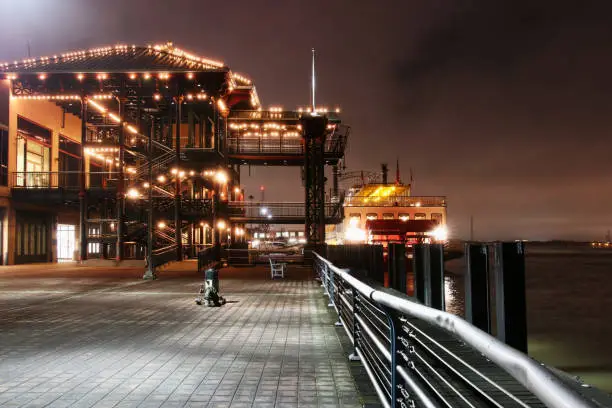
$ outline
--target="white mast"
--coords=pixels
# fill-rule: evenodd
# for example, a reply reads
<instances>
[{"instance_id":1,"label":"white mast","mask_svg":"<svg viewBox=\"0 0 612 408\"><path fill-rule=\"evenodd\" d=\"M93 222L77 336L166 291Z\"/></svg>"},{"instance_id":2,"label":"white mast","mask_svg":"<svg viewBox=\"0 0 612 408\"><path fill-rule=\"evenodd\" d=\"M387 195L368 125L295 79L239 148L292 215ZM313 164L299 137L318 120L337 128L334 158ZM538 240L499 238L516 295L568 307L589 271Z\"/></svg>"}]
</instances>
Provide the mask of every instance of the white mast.
<instances>
[{"instance_id":1,"label":"white mast","mask_svg":"<svg viewBox=\"0 0 612 408\"><path fill-rule=\"evenodd\" d=\"M315 103L315 84L316 86L315 77L315 50L316 49L312 48L312 69L311 88L311 92L312 102L311 100L312 106L312 112L313 116L316 112Z\"/></svg>"}]
</instances>

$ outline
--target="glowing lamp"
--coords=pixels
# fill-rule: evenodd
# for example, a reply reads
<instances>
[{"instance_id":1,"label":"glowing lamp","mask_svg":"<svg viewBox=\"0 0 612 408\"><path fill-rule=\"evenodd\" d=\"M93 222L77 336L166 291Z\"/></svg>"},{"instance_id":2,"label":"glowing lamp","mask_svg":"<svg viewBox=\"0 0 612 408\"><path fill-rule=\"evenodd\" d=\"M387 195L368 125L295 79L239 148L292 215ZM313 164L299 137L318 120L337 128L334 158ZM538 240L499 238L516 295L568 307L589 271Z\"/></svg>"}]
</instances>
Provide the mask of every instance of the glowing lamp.
<instances>
[{"instance_id":1,"label":"glowing lamp","mask_svg":"<svg viewBox=\"0 0 612 408\"><path fill-rule=\"evenodd\" d=\"M223 184L227 183L228 179L228 178L225 172L221 171L218 171L215 176L215 180L221 184Z\"/></svg>"},{"instance_id":2,"label":"glowing lamp","mask_svg":"<svg viewBox=\"0 0 612 408\"><path fill-rule=\"evenodd\" d=\"M442 225L437 227L433 230L429 232L429 235L435 239L433 240L440 241L446 241L448 238L448 231L447 227Z\"/></svg>"}]
</instances>

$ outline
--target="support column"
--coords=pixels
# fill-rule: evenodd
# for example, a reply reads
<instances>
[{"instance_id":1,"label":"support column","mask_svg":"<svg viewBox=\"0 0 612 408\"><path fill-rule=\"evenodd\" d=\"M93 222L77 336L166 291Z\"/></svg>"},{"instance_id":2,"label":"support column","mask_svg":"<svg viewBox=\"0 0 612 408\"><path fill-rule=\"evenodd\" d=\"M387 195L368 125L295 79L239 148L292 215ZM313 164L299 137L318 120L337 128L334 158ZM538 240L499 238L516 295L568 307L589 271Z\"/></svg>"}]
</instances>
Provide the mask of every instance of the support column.
<instances>
[{"instance_id":1,"label":"support column","mask_svg":"<svg viewBox=\"0 0 612 408\"><path fill-rule=\"evenodd\" d=\"M123 164L125 155L125 138L123 118L124 112L125 99L121 98L119 100L119 117L122 119L118 129L119 133L118 139L119 147L118 181L117 183L116 200L117 233L116 250L116 261L119 262L123 260L124 246L124 221L125 181ZM123 94L123 84L119 93Z\"/></svg>"},{"instance_id":2,"label":"support column","mask_svg":"<svg viewBox=\"0 0 612 408\"><path fill-rule=\"evenodd\" d=\"M495 284L497 328L497 337L510 346L522 352L527 353L527 328L526 305L525 272L524 243L519 242L494 243L495 255Z\"/></svg>"},{"instance_id":3,"label":"support column","mask_svg":"<svg viewBox=\"0 0 612 408\"><path fill-rule=\"evenodd\" d=\"M87 140L87 100L83 95L81 98L81 158L79 166L80 173L79 176L79 241L80 245L79 250L79 261L82 262L87 260L88 241L87 236L87 202L86 179L85 147Z\"/></svg>"},{"instance_id":4,"label":"support column","mask_svg":"<svg viewBox=\"0 0 612 408\"><path fill-rule=\"evenodd\" d=\"M152 251L153 251L154 226L154 218L153 193L152 195L153 187L153 138L155 131L155 121L153 117L151 117L151 124L148 142L148 181L149 185L148 192L148 204L147 237L147 269L142 279L156 279L155 268Z\"/></svg>"},{"instance_id":5,"label":"support column","mask_svg":"<svg viewBox=\"0 0 612 408\"><path fill-rule=\"evenodd\" d=\"M466 265L465 286L465 317L467 321L487 333L491 333L489 290L489 272L488 263L489 253L487 245L479 243L467 243L465 246Z\"/></svg>"},{"instance_id":6,"label":"support column","mask_svg":"<svg viewBox=\"0 0 612 408\"><path fill-rule=\"evenodd\" d=\"M332 172L333 180L333 182L332 187L333 185L332 196L334 197L338 197L339 191L339 168L337 164L333 165Z\"/></svg>"},{"instance_id":7,"label":"support column","mask_svg":"<svg viewBox=\"0 0 612 408\"><path fill-rule=\"evenodd\" d=\"M181 200L181 180L178 173L180 168L181 160L181 146L180 146L182 110L183 97L179 95L176 99L176 120L175 143L175 151L176 155L175 160L177 172L175 176L175 211L174 215L175 223L176 257L177 261L181 261L183 257L182 237Z\"/></svg>"},{"instance_id":8,"label":"support column","mask_svg":"<svg viewBox=\"0 0 612 408\"><path fill-rule=\"evenodd\" d=\"M325 216L324 153L324 144L328 121L326 116L322 116L306 115L301 118L301 122L303 130L304 152L304 174L305 196L305 233L307 241L305 249L305 254L314 250L321 250L325 243Z\"/></svg>"}]
</instances>

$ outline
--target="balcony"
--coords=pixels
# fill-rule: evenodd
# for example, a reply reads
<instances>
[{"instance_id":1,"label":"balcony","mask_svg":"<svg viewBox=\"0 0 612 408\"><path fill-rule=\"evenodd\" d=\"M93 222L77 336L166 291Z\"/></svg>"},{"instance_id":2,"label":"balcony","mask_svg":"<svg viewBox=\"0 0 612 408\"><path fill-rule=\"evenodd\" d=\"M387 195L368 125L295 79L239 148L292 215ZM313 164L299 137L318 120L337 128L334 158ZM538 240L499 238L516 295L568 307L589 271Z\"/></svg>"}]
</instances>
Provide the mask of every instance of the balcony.
<instances>
[{"instance_id":1,"label":"balcony","mask_svg":"<svg viewBox=\"0 0 612 408\"><path fill-rule=\"evenodd\" d=\"M247 136L243 135L237 136L233 135L227 139L227 153L230 159L236 160L241 163L246 162L256 164L288 164L299 165L303 164L304 148L303 139L299 136L283 137L285 136ZM346 145L348 134L344 132L336 131L327 136L324 146L324 156L326 161L330 164L335 164L343 156Z\"/></svg>"},{"instance_id":2,"label":"balcony","mask_svg":"<svg viewBox=\"0 0 612 408\"><path fill-rule=\"evenodd\" d=\"M356 195L350 196L350 195L345 198L345 206L350 207L446 207L446 197L442 196L388 196Z\"/></svg>"},{"instance_id":3,"label":"balcony","mask_svg":"<svg viewBox=\"0 0 612 408\"><path fill-rule=\"evenodd\" d=\"M302 202L268 202L262 203L240 202L228 202L227 209L231 221L243 223L278 224L305 224L305 204ZM336 224L342 221L343 216L342 205L341 201L325 202L325 219L327 224Z\"/></svg>"}]
</instances>

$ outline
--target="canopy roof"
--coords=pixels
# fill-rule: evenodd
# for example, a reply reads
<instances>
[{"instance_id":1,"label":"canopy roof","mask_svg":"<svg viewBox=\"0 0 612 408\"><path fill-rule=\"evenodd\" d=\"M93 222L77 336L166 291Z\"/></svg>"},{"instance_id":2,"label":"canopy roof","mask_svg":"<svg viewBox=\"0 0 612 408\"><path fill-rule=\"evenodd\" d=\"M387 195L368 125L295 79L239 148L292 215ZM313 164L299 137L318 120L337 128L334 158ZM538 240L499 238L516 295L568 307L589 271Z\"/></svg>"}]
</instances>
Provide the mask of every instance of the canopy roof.
<instances>
[{"instance_id":1,"label":"canopy roof","mask_svg":"<svg viewBox=\"0 0 612 408\"><path fill-rule=\"evenodd\" d=\"M255 87L251 80L242 75L234 73L222 62L194 55L176 47L170 42L162 45L135 46L119 45L69 52L56 55L25 59L11 63L0 63L0 79L8 79L12 81L12 96L36 99L78 99L79 95L105 95L120 96L124 88L126 97L163 98L183 94L188 98L194 98L198 95L204 99L208 97L221 98L225 100L225 105L230 108L256 109L261 106Z\"/></svg>"},{"instance_id":2,"label":"canopy roof","mask_svg":"<svg viewBox=\"0 0 612 408\"><path fill-rule=\"evenodd\" d=\"M64 53L57 55L26 59L9 63L0 63L0 69L4 72L9 72L14 74L27 73L51 73L124 72L177 72L210 71L229 71L228 67L222 62L197 56L175 47L170 43L163 45L136 46L118 45Z\"/></svg>"}]
</instances>

